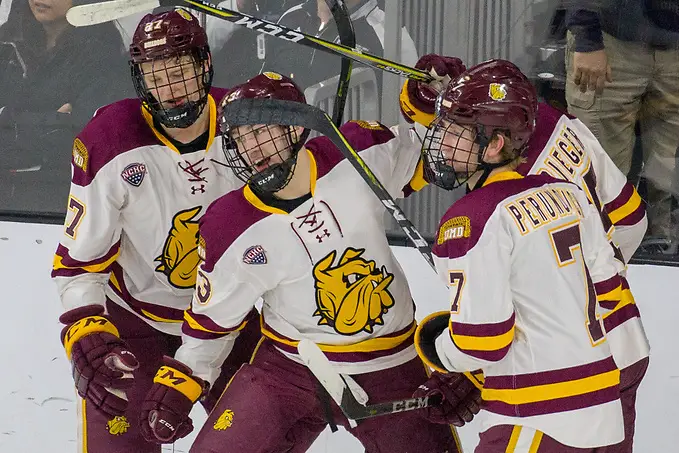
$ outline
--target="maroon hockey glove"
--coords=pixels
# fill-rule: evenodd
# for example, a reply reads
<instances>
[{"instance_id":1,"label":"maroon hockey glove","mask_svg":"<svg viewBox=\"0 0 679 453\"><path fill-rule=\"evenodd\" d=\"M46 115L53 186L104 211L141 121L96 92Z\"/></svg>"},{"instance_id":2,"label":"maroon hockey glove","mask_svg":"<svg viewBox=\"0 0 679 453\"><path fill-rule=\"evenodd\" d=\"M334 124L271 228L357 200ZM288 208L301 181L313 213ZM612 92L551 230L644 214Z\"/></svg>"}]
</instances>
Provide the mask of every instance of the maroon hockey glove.
<instances>
[{"instance_id":1,"label":"maroon hockey glove","mask_svg":"<svg viewBox=\"0 0 679 453\"><path fill-rule=\"evenodd\" d=\"M434 54L428 54L421 57L416 64L415 68L423 70L434 76L435 80L427 84L422 82L408 81L407 86L408 99L412 106L416 109L424 113L433 114L435 110L435 103L439 93L445 88L451 79L455 79L467 69L459 58L442 56Z\"/></svg>"},{"instance_id":2,"label":"maroon hockey glove","mask_svg":"<svg viewBox=\"0 0 679 453\"><path fill-rule=\"evenodd\" d=\"M192 370L180 362L169 357L165 356L163 360L163 364L154 377L153 384L146 396L142 406L140 421L141 432L147 441L157 443L171 443L189 434L193 429L192 421L189 415L194 403L209 392L209 384L201 379L192 375Z\"/></svg>"},{"instance_id":3,"label":"maroon hockey glove","mask_svg":"<svg viewBox=\"0 0 679 453\"><path fill-rule=\"evenodd\" d=\"M479 413L481 402L481 394L474 384L463 374L452 372L444 374L434 371L426 383L420 386L415 392L413 397L422 397L440 395L444 398L440 405L428 407L421 411L422 416L432 423L453 425L459 427L471 421L475 414Z\"/></svg>"},{"instance_id":4,"label":"maroon hockey glove","mask_svg":"<svg viewBox=\"0 0 679 453\"><path fill-rule=\"evenodd\" d=\"M100 305L90 305L69 311L60 316L59 321L67 326L61 331L61 339L72 366L73 377L78 394L92 403L102 412L111 416L119 416L124 414L128 404L124 391L133 385L133 372L138 366L138 362L125 343L119 336L117 329L104 315L104 307Z\"/></svg>"}]
</instances>

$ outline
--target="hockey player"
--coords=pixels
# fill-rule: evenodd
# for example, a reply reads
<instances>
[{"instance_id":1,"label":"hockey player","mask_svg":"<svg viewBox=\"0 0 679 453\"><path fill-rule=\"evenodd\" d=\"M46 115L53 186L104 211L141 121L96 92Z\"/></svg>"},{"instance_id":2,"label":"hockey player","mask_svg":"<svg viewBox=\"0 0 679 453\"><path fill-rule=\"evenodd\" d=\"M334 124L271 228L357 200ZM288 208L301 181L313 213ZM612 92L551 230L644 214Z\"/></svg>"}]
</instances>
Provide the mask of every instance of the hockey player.
<instances>
[{"instance_id":1,"label":"hockey player","mask_svg":"<svg viewBox=\"0 0 679 453\"><path fill-rule=\"evenodd\" d=\"M599 302L605 310L602 314L604 325L617 366L621 369L621 394L625 423L625 439L623 443L599 450L605 452L620 452L631 453L636 415L635 410L636 393L648 366L649 345L641 321L639 312L624 275L624 266L631 257L643 238L647 226L645 206L635 189L610 159L597 140L584 124L575 118L564 114L544 103L535 103L535 131L531 136L521 154L521 162L514 170L522 176L543 174L575 183L586 193L589 200L599 210L604 227L611 241L614 253L619 262L622 281L622 293L607 301L603 294ZM401 97L402 110L406 118L429 124L433 120L437 93L432 93L427 85L407 82ZM475 74L486 73L486 77L491 78L499 74L505 77L509 75L526 83L530 83L522 73L514 66L498 60L492 60L474 67ZM441 57L431 55L423 57L421 64L437 67L442 64Z\"/></svg>"},{"instance_id":2,"label":"hockey player","mask_svg":"<svg viewBox=\"0 0 679 453\"><path fill-rule=\"evenodd\" d=\"M199 261L198 222L212 200L242 185L220 162L223 158L217 131L217 105L227 90L211 87L212 65L206 35L196 18L182 9L143 17L136 30L130 48L132 75L139 99L126 99L102 108L76 138L73 149L73 173L64 236L56 252L52 274L66 312L59 318L65 326L61 337L71 364L78 393L83 399L78 411L81 418L79 449L90 453L161 452L161 446L145 441L139 428L140 406L164 355L172 355L181 343L181 328L185 311L190 305ZM258 323L254 321L243 330L203 405L210 410L232 374L249 358L260 336ZM245 320L257 315L253 311Z\"/></svg>"},{"instance_id":3,"label":"hockey player","mask_svg":"<svg viewBox=\"0 0 679 453\"><path fill-rule=\"evenodd\" d=\"M450 310L428 316L418 329L417 342L421 356L437 369L455 371L484 370L485 380L482 395L488 413L476 452L516 451L582 453L621 442L625 436L619 393L620 374L609 345L597 300L617 305L621 300L622 280L598 211L576 185L545 174L524 176L516 172L523 151L535 137L536 93L531 84L511 62L498 60L473 67L449 84L437 103L440 107L425 136L422 151L425 179L447 190L466 184L470 192L450 208L441 221L433 250L439 273L450 289Z\"/></svg>"},{"instance_id":4,"label":"hockey player","mask_svg":"<svg viewBox=\"0 0 679 453\"><path fill-rule=\"evenodd\" d=\"M187 319L184 342L173 359L167 358L145 403L149 431L160 439L171 440L184 434L192 404L201 395L202 382L215 379L207 365L233 348L233 332L239 329L257 299L263 297L262 322L263 341L249 364L244 366L234 377L194 443L191 452L247 451L251 453L279 451L304 453L329 422L345 425L370 453L403 451L450 452L460 451L449 427L431 423L413 412L368 419L351 428L334 404L328 407L320 402L314 377L301 362L296 349L299 340L306 337L317 343L340 372L350 376L366 391L372 403L408 397L428 377L414 347L414 307L406 279L387 242L383 223L384 207L336 147L325 136L306 141L308 131L294 126L268 125L232 127L224 123L224 144L227 164L246 185L214 202L201 220L200 231L206 257L199 269L195 295ZM413 179L419 159L419 144L406 128L387 128L376 122L350 121L340 129L394 197L402 196L402 188ZM304 96L289 78L268 71L233 89L224 102L245 98L269 98L305 103ZM471 387L460 387L462 404L455 404L461 425L478 412ZM162 377L170 375L182 377L181 383Z\"/></svg>"}]
</instances>

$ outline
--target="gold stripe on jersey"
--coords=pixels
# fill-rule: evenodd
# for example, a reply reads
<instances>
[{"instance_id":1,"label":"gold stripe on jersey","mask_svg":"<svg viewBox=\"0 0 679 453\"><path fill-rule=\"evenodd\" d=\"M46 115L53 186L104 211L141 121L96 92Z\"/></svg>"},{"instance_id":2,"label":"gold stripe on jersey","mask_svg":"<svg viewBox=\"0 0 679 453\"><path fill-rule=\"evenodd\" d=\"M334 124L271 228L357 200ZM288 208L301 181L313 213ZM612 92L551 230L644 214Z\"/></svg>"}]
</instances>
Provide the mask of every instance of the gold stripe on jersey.
<instances>
[{"instance_id":1,"label":"gold stripe on jersey","mask_svg":"<svg viewBox=\"0 0 679 453\"><path fill-rule=\"evenodd\" d=\"M460 349L467 351L498 351L506 347L512 343L514 336L515 328L514 324L506 333L500 335L483 337L479 336L475 336L457 335L452 332L452 324L451 322L450 330L452 339L455 345Z\"/></svg>"},{"instance_id":2,"label":"gold stripe on jersey","mask_svg":"<svg viewBox=\"0 0 679 453\"><path fill-rule=\"evenodd\" d=\"M400 335L393 337L382 337L372 338L351 344L343 345L318 344L319 348L325 352L337 353L370 352L390 350L396 348L413 335L416 329L416 324L414 323L407 331ZM269 330L262 321L261 326L261 334L277 342L292 347L297 347L300 341L291 340L284 338Z\"/></svg>"},{"instance_id":3,"label":"gold stripe on jersey","mask_svg":"<svg viewBox=\"0 0 679 453\"><path fill-rule=\"evenodd\" d=\"M611 310L604 314L603 313L602 319L605 319L612 315L626 306L635 304L635 300L630 290L629 289L625 289L621 291L621 296L617 305Z\"/></svg>"},{"instance_id":4,"label":"gold stripe on jersey","mask_svg":"<svg viewBox=\"0 0 679 453\"><path fill-rule=\"evenodd\" d=\"M622 297L622 283L615 288L607 293L601 294L597 294L597 302L608 301L620 301Z\"/></svg>"},{"instance_id":5,"label":"gold stripe on jersey","mask_svg":"<svg viewBox=\"0 0 679 453\"><path fill-rule=\"evenodd\" d=\"M615 224L619 222L623 219L636 211L642 203L642 199L636 190L634 190L628 201L623 205L611 212L609 212L609 217L612 223Z\"/></svg>"},{"instance_id":6,"label":"gold stripe on jersey","mask_svg":"<svg viewBox=\"0 0 679 453\"><path fill-rule=\"evenodd\" d=\"M208 132L209 130L208 141L206 147L206 151L210 148L216 136L217 112L216 104L214 99L209 93L207 105L209 114L209 121ZM151 129L158 140L165 146L180 154L177 148L170 142L166 136L155 128L153 118L149 111L142 105L141 109L143 118Z\"/></svg>"},{"instance_id":7,"label":"gold stripe on jersey","mask_svg":"<svg viewBox=\"0 0 679 453\"><path fill-rule=\"evenodd\" d=\"M575 396L582 395L615 386L619 385L620 379L620 372L617 368L616 369L592 376L574 380L533 386L515 389L491 389L484 387L482 394L482 398L486 401L500 401L508 404L516 405L546 401Z\"/></svg>"},{"instance_id":8,"label":"gold stripe on jersey","mask_svg":"<svg viewBox=\"0 0 679 453\"><path fill-rule=\"evenodd\" d=\"M148 310L141 309L142 314L153 321L167 323L183 323L183 320L170 319L161 317L153 314L147 311Z\"/></svg>"},{"instance_id":9,"label":"gold stripe on jersey","mask_svg":"<svg viewBox=\"0 0 679 453\"><path fill-rule=\"evenodd\" d=\"M221 335L229 334L229 333L243 329L248 322L247 318L242 321L237 327L223 330L224 331L217 331L209 329L201 325L196 319L192 317L187 309L184 313L184 319L191 328L198 331L202 331L214 334Z\"/></svg>"},{"instance_id":10,"label":"gold stripe on jersey","mask_svg":"<svg viewBox=\"0 0 679 453\"><path fill-rule=\"evenodd\" d=\"M112 265L117 259L120 253L119 249L113 256L104 262L98 264L94 264L82 266L68 266L63 263L63 257L56 255L54 256L53 267L54 270L69 269L81 269L89 273L100 273L106 271L108 267Z\"/></svg>"}]
</instances>

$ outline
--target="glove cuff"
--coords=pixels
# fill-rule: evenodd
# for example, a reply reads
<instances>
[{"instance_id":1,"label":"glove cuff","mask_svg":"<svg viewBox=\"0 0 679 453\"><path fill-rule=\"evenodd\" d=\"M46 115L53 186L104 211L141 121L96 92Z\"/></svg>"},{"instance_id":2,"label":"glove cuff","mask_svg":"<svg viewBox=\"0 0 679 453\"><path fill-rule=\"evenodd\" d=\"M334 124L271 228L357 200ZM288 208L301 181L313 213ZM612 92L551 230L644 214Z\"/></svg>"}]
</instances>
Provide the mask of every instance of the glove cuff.
<instances>
[{"instance_id":1,"label":"glove cuff","mask_svg":"<svg viewBox=\"0 0 679 453\"><path fill-rule=\"evenodd\" d=\"M73 346L76 342L85 336L95 333L108 333L119 338L119 333L117 329L109 319L99 315L87 315L72 323L69 327L62 330L62 340L66 353L68 359L70 360ZM73 310L66 313L59 318L62 323ZM98 313L103 315L103 307L99 306L101 309ZM88 307L83 307L75 310L81 310Z\"/></svg>"},{"instance_id":2,"label":"glove cuff","mask_svg":"<svg viewBox=\"0 0 679 453\"><path fill-rule=\"evenodd\" d=\"M446 369L438 356L435 345L435 341L443 332L447 330L450 318L450 311L436 312L431 314L421 321L417 327L415 334L414 341L417 352L422 361L428 366L436 371L445 374L450 373Z\"/></svg>"},{"instance_id":3,"label":"glove cuff","mask_svg":"<svg viewBox=\"0 0 679 453\"><path fill-rule=\"evenodd\" d=\"M181 393L193 403L199 400L203 395L207 394L209 384L205 381L197 377L193 376L190 368L180 362L168 357L164 357L163 364L154 377L153 382L162 385L169 387Z\"/></svg>"}]
</instances>

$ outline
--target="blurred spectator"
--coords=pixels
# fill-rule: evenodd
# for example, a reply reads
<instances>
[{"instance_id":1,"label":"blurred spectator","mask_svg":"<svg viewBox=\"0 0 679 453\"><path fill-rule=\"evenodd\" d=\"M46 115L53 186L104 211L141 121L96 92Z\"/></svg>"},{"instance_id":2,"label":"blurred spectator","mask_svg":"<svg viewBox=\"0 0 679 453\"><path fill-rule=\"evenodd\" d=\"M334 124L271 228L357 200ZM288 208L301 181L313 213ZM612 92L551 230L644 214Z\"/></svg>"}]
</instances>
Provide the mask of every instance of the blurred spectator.
<instances>
[{"instance_id":1,"label":"blurred spectator","mask_svg":"<svg viewBox=\"0 0 679 453\"><path fill-rule=\"evenodd\" d=\"M266 46L270 41L280 39L254 32L246 27L229 24L218 18L208 17L206 28L214 58L215 72L215 84L219 86L233 86L244 82L261 72L264 59L268 57ZM218 4L221 6L239 11L277 24L281 16L293 5L299 4L300 0L228 0Z\"/></svg>"},{"instance_id":2,"label":"blurred spectator","mask_svg":"<svg viewBox=\"0 0 679 453\"><path fill-rule=\"evenodd\" d=\"M12 3L12 0L2 0L4 1L0 1L0 25L4 24L7 21Z\"/></svg>"},{"instance_id":3,"label":"blurred spectator","mask_svg":"<svg viewBox=\"0 0 679 453\"><path fill-rule=\"evenodd\" d=\"M268 71L280 72L294 79L304 89L339 74L341 62L340 57L263 34L257 34L252 49L247 50L249 64L233 64L232 54L243 52L239 39L233 41L240 43L236 51L228 46L218 53L215 59L217 65L224 65L215 72L229 78L224 84L228 85L240 82L259 72ZM285 27L302 31L328 41L338 42L336 26L325 0L308 0L294 3L281 15L277 22ZM382 56L384 49L385 25L385 14L378 4L377 0L345 0L355 30L357 46L375 55ZM401 54L399 60L408 65L414 65L417 60L417 51L414 43L404 26L402 31ZM378 87L381 87L381 72L378 71ZM244 30L250 35L255 35L249 30Z\"/></svg>"},{"instance_id":4,"label":"blurred spectator","mask_svg":"<svg viewBox=\"0 0 679 453\"><path fill-rule=\"evenodd\" d=\"M113 24L109 23L90 27L74 28L65 19L66 12L72 5L72 0L14 0L7 22L0 27L0 187L4 196L1 208L7 208L13 193L21 198L26 190L25 186L34 182L52 184L62 191L55 195L52 189L45 191L59 200L58 209L63 210L62 204L69 186L70 166L70 154L74 136L92 116L97 108L133 93L124 56L121 37ZM30 198L38 204L45 199L34 192ZM38 173L25 171L41 169Z\"/></svg>"},{"instance_id":5,"label":"blurred spectator","mask_svg":"<svg viewBox=\"0 0 679 453\"><path fill-rule=\"evenodd\" d=\"M679 230L679 220L676 209L677 179L675 162L679 138L679 2L654 0L574 0L567 18L569 30L567 60L568 76L566 95L570 112L583 121L596 136L618 167L629 176L635 144L635 123L639 122L644 161L642 175L646 179L651 242L662 237L665 252L675 253Z\"/></svg>"}]
</instances>

